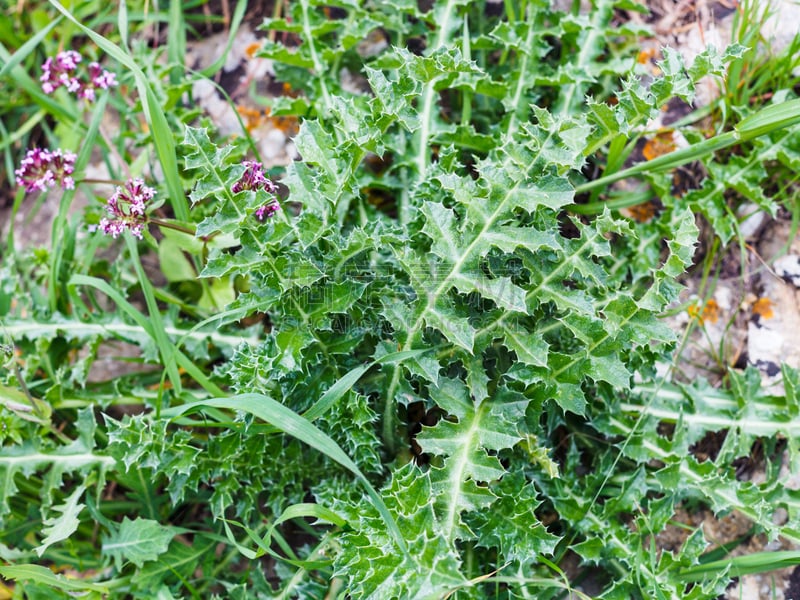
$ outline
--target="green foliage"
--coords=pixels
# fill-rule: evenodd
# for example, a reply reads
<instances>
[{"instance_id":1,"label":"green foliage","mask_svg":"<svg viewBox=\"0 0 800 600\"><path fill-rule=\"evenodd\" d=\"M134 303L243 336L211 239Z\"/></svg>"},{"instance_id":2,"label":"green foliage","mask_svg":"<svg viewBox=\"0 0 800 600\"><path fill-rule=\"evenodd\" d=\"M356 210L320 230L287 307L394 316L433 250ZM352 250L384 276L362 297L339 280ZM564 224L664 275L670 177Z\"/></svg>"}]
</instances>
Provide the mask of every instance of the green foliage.
<instances>
[{"instance_id":1,"label":"green foliage","mask_svg":"<svg viewBox=\"0 0 800 600\"><path fill-rule=\"evenodd\" d=\"M179 101L192 77L178 64L192 14L171 2L166 65L124 31L110 34L53 1L64 27L81 34L125 68L132 102L107 95L125 130L113 150L140 172L160 174L159 205L140 244L127 234L113 261L105 258L113 241L82 233L66 216L72 196L65 196L50 250L3 253L0 301L5 369L0 373L0 505L2 576L40 594L80 591L124 597L556 598L574 587L565 565L597 566L603 598L715 598L734 573L705 555L708 542L698 529L674 552L652 546L680 506L703 503L719 514L737 509L760 531L798 541L798 499L780 483L779 440L786 437L793 466L797 467L797 372L784 367L785 397L766 396L754 371L728 373L728 388L714 391L702 382L678 387L656 377L657 367L671 361L678 337L659 318L681 291L680 279L693 264L701 215L726 242L737 229L728 189L770 212L777 206L762 186L775 168L797 168L796 102L788 87L760 112L736 106L742 121L709 140L687 127L691 147L652 161L620 169L652 118L672 97L691 102L699 80L735 69L746 49L708 50L687 66L676 51L665 50L661 76L651 81L639 74L635 59L641 27L616 23L616 15L640 6L626 0L598 0L587 14L559 11L542 1L493 3L440 0L423 13L416 1L367 2L299 0L263 24L272 35L259 54L275 61L275 74L299 95L274 100L272 114L302 117L294 145L302 157L280 172L279 212L261 221L256 212L275 197L264 188L234 192L249 144L224 141ZM44 28L3 65L0 75L19 82L19 106L34 106L88 134L80 157L88 160L105 105L84 119L77 106L51 107L31 80L37 49L52 50L51 30ZM635 223L615 214L607 185L629 175L643 178L661 198L665 209L648 224ZM683 198L674 198L662 172L691 160L703 160L709 177ZM138 347L130 372L99 381L91 376L104 351L118 341ZM769 448L766 481L758 484L737 479L733 462L758 442ZM729 432L717 456L704 462L691 453L696 443L721 428ZM82 579L63 578L41 565L80 571ZM751 572L769 564L762 560L736 565ZM783 525L773 518L777 507L789 516ZM144 270L145 257L157 257L157 268ZM121 27L133 14L116 14Z\"/></svg>"},{"instance_id":2,"label":"green foliage","mask_svg":"<svg viewBox=\"0 0 800 600\"><path fill-rule=\"evenodd\" d=\"M166 551L174 534L172 528L165 527L156 521L144 519L129 520L126 516L120 524L118 529L103 540L102 549L103 554L114 558L118 569L126 559L141 568L145 562L153 561Z\"/></svg>"}]
</instances>

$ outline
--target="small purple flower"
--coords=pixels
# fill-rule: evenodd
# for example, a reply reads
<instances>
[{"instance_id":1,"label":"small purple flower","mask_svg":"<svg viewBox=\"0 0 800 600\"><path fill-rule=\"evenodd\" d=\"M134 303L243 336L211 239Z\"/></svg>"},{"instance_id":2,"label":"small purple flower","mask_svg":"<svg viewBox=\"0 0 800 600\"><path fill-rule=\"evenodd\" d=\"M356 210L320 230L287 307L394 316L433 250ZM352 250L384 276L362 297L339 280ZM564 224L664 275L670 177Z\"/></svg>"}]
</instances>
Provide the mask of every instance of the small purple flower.
<instances>
[{"instance_id":1,"label":"small purple flower","mask_svg":"<svg viewBox=\"0 0 800 600\"><path fill-rule=\"evenodd\" d=\"M55 186L58 181L63 189L74 189L74 180L71 176L74 170L75 154L70 152L63 152L60 148L52 151L45 149L35 148L28 151L26 155L22 160L19 168L15 170L16 184L24 187L27 193L37 190L44 191Z\"/></svg>"},{"instance_id":2,"label":"small purple flower","mask_svg":"<svg viewBox=\"0 0 800 600\"><path fill-rule=\"evenodd\" d=\"M88 67L91 83L86 85L78 92L78 96L86 99L91 102L95 100L95 89L106 89L118 85L115 74L103 69L97 62L91 62Z\"/></svg>"},{"instance_id":3,"label":"small purple flower","mask_svg":"<svg viewBox=\"0 0 800 600\"><path fill-rule=\"evenodd\" d=\"M118 186L114 193L109 199L106 207L109 217L102 218L97 228L105 234L116 238L127 229L136 237L142 240L145 223L147 219L145 213L146 205L155 195L155 190L145 185L143 179L129 179L123 188Z\"/></svg>"},{"instance_id":4,"label":"small purple flower","mask_svg":"<svg viewBox=\"0 0 800 600\"><path fill-rule=\"evenodd\" d=\"M247 190L256 190L260 188L273 195L277 194L277 187L273 181L265 176L262 164L256 161L243 161L241 165L245 166L245 170L240 179L232 186L231 191L235 194ZM259 221L263 221L271 217L279 211L280 207L276 199L272 198L267 203L255 210L255 216Z\"/></svg>"},{"instance_id":5,"label":"small purple flower","mask_svg":"<svg viewBox=\"0 0 800 600\"><path fill-rule=\"evenodd\" d=\"M106 89L118 85L115 74L101 68L98 62L93 62L89 64L89 74L93 86L97 88Z\"/></svg>"},{"instance_id":6,"label":"small purple flower","mask_svg":"<svg viewBox=\"0 0 800 600\"><path fill-rule=\"evenodd\" d=\"M77 52L72 50L68 50L59 53L56 58L57 63L60 68L64 70L69 71L76 69L78 64L82 59L81 55Z\"/></svg>"},{"instance_id":7,"label":"small purple flower","mask_svg":"<svg viewBox=\"0 0 800 600\"><path fill-rule=\"evenodd\" d=\"M259 221L263 221L275 215L280 209L280 207L276 201L271 201L266 204L258 208L255 212L255 216Z\"/></svg>"},{"instance_id":8,"label":"small purple flower","mask_svg":"<svg viewBox=\"0 0 800 600\"><path fill-rule=\"evenodd\" d=\"M92 62L88 66L89 83L85 82L73 75L82 59L81 55L75 51L69 50L58 53L55 58L47 58L42 67L43 73L40 79L43 91L47 94L51 94L56 89L63 86L71 93L76 93L79 98L83 98L91 102L95 99L95 89L107 89L117 85L116 75L103 69L97 62Z\"/></svg>"},{"instance_id":9,"label":"small purple flower","mask_svg":"<svg viewBox=\"0 0 800 600\"><path fill-rule=\"evenodd\" d=\"M255 190L261 187L274 194L277 189L272 181L265 176L263 170L263 165L256 161L243 161L241 165L245 166L245 170L241 177L232 187L232 193L238 193L245 190Z\"/></svg>"},{"instance_id":10,"label":"small purple flower","mask_svg":"<svg viewBox=\"0 0 800 600\"><path fill-rule=\"evenodd\" d=\"M75 92L81 89L81 82L75 77L72 74L77 68L82 59L80 54L71 50L58 53L54 59L48 58L42 66L43 73L39 80L42 82L42 88L45 93L49 94L59 87L64 86L71 92Z\"/></svg>"}]
</instances>

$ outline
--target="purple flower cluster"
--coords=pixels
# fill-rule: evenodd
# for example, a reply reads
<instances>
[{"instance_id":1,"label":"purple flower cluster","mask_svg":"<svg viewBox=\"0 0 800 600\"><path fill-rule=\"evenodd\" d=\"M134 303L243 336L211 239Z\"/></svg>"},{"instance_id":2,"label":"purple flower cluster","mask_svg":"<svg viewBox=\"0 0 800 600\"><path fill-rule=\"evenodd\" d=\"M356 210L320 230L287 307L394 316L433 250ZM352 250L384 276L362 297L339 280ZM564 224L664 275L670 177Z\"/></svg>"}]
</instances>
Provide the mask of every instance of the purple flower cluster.
<instances>
[{"instance_id":1,"label":"purple flower cluster","mask_svg":"<svg viewBox=\"0 0 800 600\"><path fill-rule=\"evenodd\" d=\"M91 86L88 85L84 87L79 96L91 101L95 100L95 89L106 89L118 85L115 74L106 70L102 69L98 62L93 62L88 65L89 75L91 82Z\"/></svg>"},{"instance_id":2,"label":"purple flower cluster","mask_svg":"<svg viewBox=\"0 0 800 600\"><path fill-rule=\"evenodd\" d=\"M77 93L78 97L83 98L91 102L95 99L95 89L106 89L117 85L116 75L103 69L97 62L93 62L88 65L89 82L85 82L78 78L75 73L82 58L78 52L68 49L57 54L55 58L48 58L42 66L43 73L40 79L43 91L49 95L58 88L64 86L70 93Z\"/></svg>"},{"instance_id":3,"label":"purple flower cluster","mask_svg":"<svg viewBox=\"0 0 800 600\"><path fill-rule=\"evenodd\" d=\"M245 170L240 179L232 186L231 190L234 194L247 190L256 190L261 188L274 196L277 192L277 187L273 181L266 177L263 171L263 165L256 161L243 161L241 165L245 166ZM280 209L279 205L276 198L272 198L267 203L255 210L255 216L259 221L263 221L275 215Z\"/></svg>"},{"instance_id":4,"label":"purple flower cluster","mask_svg":"<svg viewBox=\"0 0 800 600\"><path fill-rule=\"evenodd\" d=\"M43 73L40 79L42 83L42 88L45 93L49 94L59 87L64 86L71 92L78 92L81 87L81 82L72 74L76 70L78 64L82 59L79 53L71 50L60 52L55 59L48 57L42 67Z\"/></svg>"},{"instance_id":5,"label":"purple flower cluster","mask_svg":"<svg viewBox=\"0 0 800 600\"><path fill-rule=\"evenodd\" d=\"M154 189L145 185L143 179L129 179L123 188L119 186L108 201L106 208L110 218L106 217L102 218L98 225L98 229L105 234L116 238L127 229L136 237L142 240L146 218L145 211L147 202L153 198L156 193Z\"/></svg>"},{"instance_id":6,"label":"purple flower cluster","mask_svg":"<svg viewBox=\"0 0 800 600\"><path fill-rule=\"evenodd\" d=\"M242 176L232 187L232 193L238 193L245 190L255 190L262 187L268 192L273 194L277 192L277 188L273 182L265 176L262 164L256 161L243 161L241 165L245 166L245 170Z\"/></svg>"},{"instance_id":7,"label":"purple flower cluster","mask_svg":"<svg viewBox=\"0 0 800 600\"><path fill-rule=\"evenodd\" d=\"M273 216L280 210L280 206L273 200L255 210L255 215L259 221L263 221Z\"/></svg>"},{"instance_id":8,"label":"purple flower cluster","mask_svg":"<svg viewBox=\"0 0 800 600\"><path fill-rule=\"evenodd\" d=\"M74 181L72 177L76 155L70 152L63 152L60 148L52 151L45 149L35 148L28 151L26 155L22 160L19 168L15 170L16 184L24 187L27 193L37 190L44 191L55 186L57 182L65 189L74 189Z\"/></svg>"}]
</instances>

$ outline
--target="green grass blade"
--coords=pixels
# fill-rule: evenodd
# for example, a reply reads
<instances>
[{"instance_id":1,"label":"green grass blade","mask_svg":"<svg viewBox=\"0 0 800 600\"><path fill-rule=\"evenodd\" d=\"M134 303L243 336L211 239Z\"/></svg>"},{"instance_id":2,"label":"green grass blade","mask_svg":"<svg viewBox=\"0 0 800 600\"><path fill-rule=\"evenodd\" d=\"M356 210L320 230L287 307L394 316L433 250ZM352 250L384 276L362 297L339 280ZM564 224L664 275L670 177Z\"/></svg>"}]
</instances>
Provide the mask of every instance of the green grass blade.
<instances>
[{"instance_id":1,"label":"green grass blade","mask_svg":"<svg viewBox=\"0 0 800 600\"><path fill-rule=\"evenodd\" d=\"M175 355L176 360L179 367L185 370L188 375L197 383L203 387L210 395L217 396L224 396L225 392L214 383L210 379L200 367L189 357L183 353L176 350Z\"/></svg>"},{"instance_id":2,"label":"green grass blade","mask_svg":"<svg viewBox=\"0 0 800 600\"><path fill-rule=\"evenodd\" d=\"M139 311L123 297L121 293L113 288L105 281L96 277L76 274L69 279L68 287L81 286L87 286L92 287L105 294L117 304L120 308L125 313L136 322L136 324L150 336L153 337L152 325L150 321Z\"/></svg>"},{"instance_id":3,"label":"green grass blade","mask_svg":"<svg viewBox=\"0 0 800 600\"><path fill-rule=\"evenodd\" d=\"M129 18L129 14L127 8L127 1L125 0L119 2L119 8L117 18L118 29L122 46L127 49L129 46L128 40Z\"/></svg>"},{"instance_id":4,"label":"green grass blade","mask_svg":"<svg viewBox=\"0 0 800 600\"><path fill-rule=\"evenodd\" d=\"M177 381L176 391L180 389L180 379L174 355L175 349L167 338L160 321L160 315L147 317L138 310L123 297L121 293L113 288L106 282L99 278L76 274L72 276L68 283L68 286L86 285L99 290L113 300L121 310L136 322L155 342L160 352L171 381L174 376Z\"/></svg>"},{"instance_id":5,"label":"green grass blade","mask_svg":"<svg viewBox=\"0 0 800 600\"><path fill-rule=\"evenodd\" d=\"M744 119L731 131L705 140L697 144L668 153L649 161L639 163L631 167L585 183L575 188L576 193L582 193L600 187L606 186L614 182L646 172L658 171L673 168L695 160L699 160L720 150L769 133L800 124L800 99L796 99L769 106ZM568 210L580 214L598 214L607 205L604 201L580 205L571 205Z\"/></svg>"},{"instance_id":6,"label":"green grass blade","mask_svg":"<svg viewBox=\"0 0 800 600\"><path fill-rule=\"evenodd\" d=\"M199 322L185 332L176 344L181 347L185 340L192 337L199 331L208 325L214 324L219 330L234 321L240 320L248 315L249 307L238 307L234 309L225 310L219 313L213 315ZM246 342L255 343L259 340L257 336L244 336L243 334L236 337L241 342Z\"/></svg>"},{"instance_id":7,"label":"green grass blade","mask_svg":"<svg viewBox=\"0 0 800 600\"><path fill-rule=\"evenodd\" d=\"M10 78L14 81L14 86L24 91L42 108L46 110L55 118L59 120L71 123L75 122L78 118L77 113L68 106L60 103L50 96L44 93L41 89L41 83L28 75L27 71L19 65L15 65L10 70ZM8 63L12 57L8 52L4 45L0 44L0 58L4 63Z\"/></svg>"},{"instance_id":8,"label":"green grass blade","mask_svg":"<svg viewBox=\"0 0 800 600\"><path fill-rule=\"evenodd\" d=\"M362 375L374 365L381 364L395 363L424 354L427 350L419 350L401 351L388 354L364 366L353 369L331 386L302 416L312 422L327 412L358 380Z\"/></svg>"},{"instance_id":9,"label":"green grass blade","mask_svg":"<svg viewBox=\"0 0 800 600\"><path fill-rule=\"evenodd\" d=\"M576 193L582 193L598 187L602 187L619 180L646 172L668 169L696 160L740 142L740 137L734 130L708 139L700 143L665 154L649 161L639 163L631 167L580 185L575 188Z\"/></svg>"},{"instance_id":10,"label":"green grass blade","mask_svg":"<svg viewBox=\"0 0 800 600\"><path fill-rule=\"evenodd\" d=\"M322 567L330 564L330 559L318 560L299 560L291 548L280 535L276 528L285 522L293 519L311 517L330 523L338 527L343 526L348 522L331 510L319 504L311 503L302 503L289 506L281 514L271 525L263 537L252 529L241 523L233 521L224 521L227 537L238 550L245 556L251 559L259 558L264 555L268 555L297 567L309 570ZM255 552L238 543L233 536L228 523L232 523L243 529L260 550ZM274 540L288 556L282 556L270 548Z\"/></svg>"},{"instance_id":11,"label":"green grass blade","mask_svg":"<svg viewBox=\"0 0 800 600\"><path fill-rule=\"evenodd\" d=\"M336 401L339 400L374 363L368 365L359 367L350 371L330 387L302 416L309 421L313 421L317 419L327 412Z\"/></svg>"},{"instance_id":12,"label":"green grass blade","mask_svg":"<svg viewBox=\"0 0 800 600\"><path fill-rule=\"evenodd\" d=\"M247 6L247 2L237 2L230 26L228 39L224 50L220 57L213 63L199 72L206 77L211 77L224 66L229 52L231 48L237 31L245 14Z\"/></svg>"},{"instance_id":13,"label":"green grass blade","mask_svg":"<svg viewBox=\"0 0 800 600\"><path fill-rule=\"evenodd\" d=\"M110 297L120 308L124 312L129 315L142 330L153 339L157 339L151 321L126 300L121 294L102 279L83 275L74 274L68 282L68 287L83 285L93 287ZM218 396L224 396L225 392L210 380L198 365L167 340L178 366L182 368L211 395ZM162 330L162 334L166 337L166 331ZM185 339L188 335L184 335L181 340Z\"/></svg>"},{"instance_id":14,"label":"green grass blade","mask_svg":"<svg viewBox=\"0 0 800 600\"><path fill-rule=\"evenodd\" d=\"M162 416L173 418L192 410L210 407L245 411L272 425L281 431L305 443L338 463L355 475L365 488L374 506L379 512L396 543L403 552L407 552L407 546L397 525L381 497L358 467L330 437L312 424L307 419L269 397L261 394L242 394L225 398L214 398L168 409L162 412Z\"/></svg>"},{"instance_id":15,"label":"green grass blade","mask_svg":"<svg viewBox=\"0 0 800 600\"><path fill-rule=\"evenodd\" d=\"M125 242L133 259L133 263L148 310L150 320L152 324L152 330L168 376L178 396L182 391L182 386L175 356L177 349L167 337L157 302L149 279L143 269L138 253L137 241L132 236L126 235Z\"/></svg>"},{"instance_id":16,"label":"green grass blade","mask_svg":"<svg viewBox=\"0 0 800 600\"><path fill-rule=\"evenodd\" d=\"M284 522L298 518L312 517L332 524L340 527L346 525L346 520L333 511L319 504L313 503L301 503L287 507L276 521L271 526L273 529Z\"/></svg>"},{"instance_id":17,"label":"green grass blade","mask_svg":"<svg viewBox=\"0 0 800 600\"><path fill-rule=\"evenodd\" d=\"M678 575L681 580L688 581L697 581L705 579L710 575L717 574L728 571L731 576L741 576L749 574L767 572L793 566L800 565L800 551L779 551L777 552L762 552L745 555L714 561L694 566L681 570Z\"/></svg>"},{"instance_id":18,"label":"green grass blade","mask_svg":"<svg viewBox=\"0 0 800 600\"><path fill-rule=\"evenodd\" d=\"M742 142L781 129L800 123L800 99L794 99L789 101L768 106L747 117L735 126L735 130L740 134Z\"/></svg>"},{"instance_id":19,"label":"green grass blade","mask_svg":"<svg viewBox=\"0 0 800 600\"><path fill-rule=\"evenodd\" d=\"M171 0L169 9L170 15L169 26L167 32L167 52L168 60L171 66L170 71L170 80L174 85L179 83L183 74L184 59L186 55L186 33L185 22L183 16L183 2L180 0Z\"/></svg>"},{"instance_id":20,"label":"green grass blade","mask_svg":"<svg viewBox=\"0 0 800 600\"><path fill-rule=\"evenodd\" d=\"M166 338L166 331L160 328L160 334L156 333L152 322L125 299L122 294L113 288L106 282L99 278L76 274L71 277L68 283L68 287L83 285L93 287L110 297L119 307L125 313L129 315L142 330L146 332L157 344L160 352L165 351L173 355L176 365L181 368L210 394L216 396L224 396L225 392L210 380L198 365L183 353ZM165 340L162 344L158 344L158 335L164 335ZM179 373L175 369L174 376L179 377ZM162 353L162 358L167 362Z\"/></svg>"},{"instance_id":21,"label":"green grass blade","mask_svg":"<svg viewBox=\"0 0 800 600\"><path fill-rule=\"evenodd\" d=\"M145 74L130 54L106 38L80 23L67 9L56 0L48 0L54 7L78 27L109 55L133 73L146 119L151 131L157 155L163 171L171 205L177 219L184 221L189 221L188 202L185 195L178 170L174 139L165 115Z\"/></svg>"},{"instance_id":22,"label":"green grass blade","mask_svg":"<svg viewBox=\"0 0 800 600\"><path fill-rule=\"evenodd\" d=\"M65 190L61 197L58 212L53 222L51 233L52 250L49 257L49 276L48 295L51 311L59 311L59 298L67 299L66 282L61 282L61 269L66 247L75 243L69 236L74 236L74 232L68 225L67 220L71 204L75 194L75 190ZM75 164L75 172L80 173L89 163L105 110L108 99L108 94L101 94L95 105L87 133L83 140L82 146L77 153ZM66 306L62 306L62 310L65 314L69 312Z\"/></svg>"},{"instance_id":23,"label":"green grass blade","mask_svg":"<svg viewBox=\"0 0 800 600\"><path fill-rule=\"evenodd\" d=\"M6 76L36 48L39 44L61 20L61 17L57 17L25 43L11 56L6 59L1 57L4 64L0 70L0 79Z\"/></svg>"},{"instance_id":24,"label":"green grass blade","mask_svg":"<svg viewBox=\"0 0 800 600\"><path fill-rule=\"evenodd\" d=\"M271 537L261 537L257 531L237 521L222 519L226 535L225 539L244 556L251 560L256 560L267 554L277 560L305 570L316 569L330 565L331 559L319 560L302 560L297 558L290 545L278 532L271 530ZM237 541L232 530L231 524L241 528L258 547L258 551L252 550ZM285 554L284 556L272 549L270 545L273 541Z\"/></svg>"}]
</instances>

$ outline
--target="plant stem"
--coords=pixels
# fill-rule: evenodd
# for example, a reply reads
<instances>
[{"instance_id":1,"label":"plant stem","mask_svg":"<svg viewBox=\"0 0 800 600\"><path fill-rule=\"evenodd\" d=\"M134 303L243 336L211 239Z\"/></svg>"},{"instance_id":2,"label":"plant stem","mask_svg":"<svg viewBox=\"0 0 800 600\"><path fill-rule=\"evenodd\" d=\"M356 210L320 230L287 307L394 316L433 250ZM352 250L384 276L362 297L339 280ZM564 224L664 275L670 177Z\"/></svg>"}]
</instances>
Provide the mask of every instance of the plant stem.
<instances>
[{"instance_id":1,"label":"plant stem","mask_svg":"<svg viewBox=\"0 0 800 600\"><path fill-rule=\"evenodd\" d=\"M575 187L575 193L583 193L599 187L603 187L619 180L645 173L669 169L703 158L717 151L800 123L800 98L765 108L741 121L732 131L710 138L692 146L680 149L589 182ZM627 199L622 199L613 206L604 201L578 205L574 204L566 208L573 213L590 215L601 213L607 206L616 209L634 205L640 202L640 197L637 195Z\"/></svg>"},{"instance_id":2,"label":"plant stem","mask_svg":"<svg viewBox=\"0 0 800 600\"><path fill-rule=\"evenodd\" d=\"M157 218L150 218L149 222L160 227L174 230L194 236L196 232L196 228L179 224L174 222ZM215 233L205 237L206 240L213 238L216 233Z\"/></svg>"},{"instance_id":3,"label":"plant stem","mask_svg":"<svg viewBox=\"0 0 800 600\"><path fill-rule=\"evenodd\" d=\"M462 125L467 125L471 122L472 104L472 93L466 89L463 93L462 102L462 110L461 121ZM463 55L466 60L471 60L471 50L469 28L467 15L465 15L463 23L462 40L462 51Z\"/></svg>"},{"instance_id":4,"label":"plant stem","mask_svg":"<svg viewBox=\"0 0 800 600\"><path fill-rule=\"evenodd\" d=\"M420 117L420 128L416 146L416 163L420 181L424 179L430 159L430 155L428 147L428 142L431 132L431 122L433 118L433 110L434 100L437 94L435 87L435 81L429 81L426 85L422 95ZM450 22L456 4L455 0L449 0L442 11L439 24L439 33L431 50L431 55L441 48L446 42L451 27Z\"/></svg>"}]
</instances>

